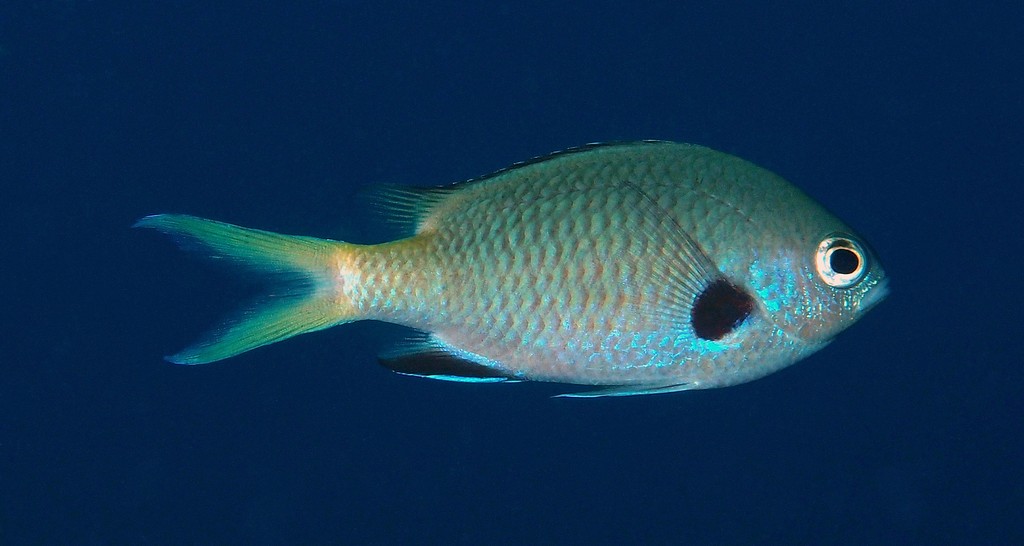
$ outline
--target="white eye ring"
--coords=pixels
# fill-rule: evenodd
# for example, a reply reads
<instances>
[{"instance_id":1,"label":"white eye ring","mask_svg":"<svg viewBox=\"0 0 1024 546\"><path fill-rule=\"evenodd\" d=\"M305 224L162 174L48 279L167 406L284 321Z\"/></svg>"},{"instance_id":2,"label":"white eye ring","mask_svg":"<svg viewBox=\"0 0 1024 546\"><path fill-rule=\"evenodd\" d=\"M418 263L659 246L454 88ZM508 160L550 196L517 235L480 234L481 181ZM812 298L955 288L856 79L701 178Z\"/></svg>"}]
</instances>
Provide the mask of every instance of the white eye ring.
<instances>
[{"instance_id":1,"label":"white eye ring","mask_svg":"<svg viewBox=\"0 0 1024 546\"><path fill-rule=\"evenodd\" d=\"M834 234L821 241L817 248L815 262L818 275L826 284L838 288L848 288L856 284L863 279L867 270L867 254L859 244L850 237Z\"/></svg>"}]
</instances>

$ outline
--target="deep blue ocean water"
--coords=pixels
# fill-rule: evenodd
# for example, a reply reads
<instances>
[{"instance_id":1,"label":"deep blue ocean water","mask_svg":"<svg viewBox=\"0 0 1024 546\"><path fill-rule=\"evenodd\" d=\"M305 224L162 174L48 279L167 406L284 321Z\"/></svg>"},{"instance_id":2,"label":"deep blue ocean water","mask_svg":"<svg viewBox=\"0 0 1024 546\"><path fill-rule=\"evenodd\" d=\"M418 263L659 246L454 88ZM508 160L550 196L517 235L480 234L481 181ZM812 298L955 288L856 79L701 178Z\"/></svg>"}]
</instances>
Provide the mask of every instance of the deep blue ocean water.
<instances>
[{"instance_id":1,"label":"deep blue ocean water","mask_svg":"<svg viewBox=\"0 0 1024 546\"><path fill-rule=\"evenodd\" d=\"M459 3L166 1L154 2L51 0L0 4L0 233L4 295L0 367L0 544L754 544L1019 544L1024 542L1021 246L1024 158L1024 14L1011 2L690 3L550 2ZM128 228L140 216L160 212L188 213L266 229L368 242L390 237L358 201L359 189L377 183L437 185L481 175L519 160L587 142L644 138L688 141L733 153L783 174L870 239L892 280L890 298L822 352L765 380L726 389L624 399L554 400L562 385L453 385L399 376L376 365L374 354L404 333L381 323L349 325L291 340L210 366L178 367L160 358L183 347L250 293L234 276L184 254L156 234Z\"/></svg>"}]
</instances>

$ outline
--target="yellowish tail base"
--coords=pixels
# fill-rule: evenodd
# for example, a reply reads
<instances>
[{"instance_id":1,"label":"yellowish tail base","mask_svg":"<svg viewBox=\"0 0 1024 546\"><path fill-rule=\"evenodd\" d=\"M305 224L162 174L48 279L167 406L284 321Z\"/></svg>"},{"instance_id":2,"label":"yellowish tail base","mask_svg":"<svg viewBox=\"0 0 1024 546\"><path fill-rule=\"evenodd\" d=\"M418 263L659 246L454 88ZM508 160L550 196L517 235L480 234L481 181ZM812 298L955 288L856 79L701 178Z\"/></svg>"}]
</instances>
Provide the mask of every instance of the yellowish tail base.
<instances>
[{"instance_id":1,"label":"yellowish tail base","mask_svg":"<svg viewBox=\"0 0 1024 546\"><path fill-rule=\"evenodd\" d=\"M172 362L184 364L203 364L223 359L303 333L319 330L357 319L355 305L337 292L333 266L340 253L353 250L357 245L309 237L283 235L185 215L156 215L142 218L134 227L150 228L171 235L184 248L204 253L211 258L229 261L268 279L273 283L273 290L253 307L244 309L212 331L203 340L166 359Z\"/></svg>"}]
</instances>

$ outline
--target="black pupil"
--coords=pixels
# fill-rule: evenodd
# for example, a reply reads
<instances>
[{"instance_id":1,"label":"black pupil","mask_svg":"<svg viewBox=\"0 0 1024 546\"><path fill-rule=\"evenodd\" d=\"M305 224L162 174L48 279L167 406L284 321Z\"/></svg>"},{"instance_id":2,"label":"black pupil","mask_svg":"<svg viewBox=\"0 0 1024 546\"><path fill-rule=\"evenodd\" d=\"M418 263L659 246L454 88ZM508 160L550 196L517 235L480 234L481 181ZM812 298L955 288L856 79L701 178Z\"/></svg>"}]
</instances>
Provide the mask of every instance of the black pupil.
<instances>
[{"instance_id":1,"label":"black pupil","mask_svg":"<svg viewBox=\"0 0 1024 546\"><path fill-rule=\"evenodd\" d=\"M842 248L836 248L829 256L829 264L832 270L838 274L850 274L856 272L860 264L860 260L857 254L850 249Z\"/></svg>"}]
</instances>

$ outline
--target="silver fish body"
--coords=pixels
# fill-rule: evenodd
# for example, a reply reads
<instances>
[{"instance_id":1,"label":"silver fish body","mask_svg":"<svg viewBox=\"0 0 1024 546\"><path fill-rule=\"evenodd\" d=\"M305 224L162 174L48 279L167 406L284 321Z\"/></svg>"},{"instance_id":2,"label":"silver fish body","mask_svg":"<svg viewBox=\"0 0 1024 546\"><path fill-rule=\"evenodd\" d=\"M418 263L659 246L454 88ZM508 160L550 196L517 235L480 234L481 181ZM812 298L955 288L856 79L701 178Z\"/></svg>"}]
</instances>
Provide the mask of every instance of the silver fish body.
<instances>
[{"instance_id":1,"label":"silver fish body","mask_svg":"<svg viewBox=\"0 0 1024 546\"><path fill-rule=\"evenodd\" d=\"M177 361L196 363L214 360L302 332L360 319L384 320L412 327L424 334L382 355L381 362L400 373L467 381L528 380L604 386L595 395L637 394L733 385L762 377L815 352L886 295L886 280L875 256L852 230L791 184L764 169L730 155L695 145L647 141L637 143L589 146L521 164L477 180L445 188L384 190L382 197L391 217L409 225L409 237L393 242L367 246L305 238L293 249L287 246L293 238L182 216L149 216L139 224L166 231L258 269L285 269L303 274L313 288L276 306L278 312L259 313L216 332L210 339L178 355ZM281 254L271 266L264 255ZM283 238L272 245L259 237Z\"/></svg>"}]
</instances>

